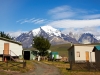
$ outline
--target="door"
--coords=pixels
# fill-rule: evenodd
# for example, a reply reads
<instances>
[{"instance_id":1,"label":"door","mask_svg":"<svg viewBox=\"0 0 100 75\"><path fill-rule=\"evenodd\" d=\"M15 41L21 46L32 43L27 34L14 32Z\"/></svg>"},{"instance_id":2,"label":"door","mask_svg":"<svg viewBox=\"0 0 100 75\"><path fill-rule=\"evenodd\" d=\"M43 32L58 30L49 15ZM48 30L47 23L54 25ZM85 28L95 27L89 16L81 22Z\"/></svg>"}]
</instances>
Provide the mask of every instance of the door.
<instances>
[{"instance_id":1,"label":"door","mask_svg":"<svg viewBox=\"0 0 100 75\"><path fill-rule=\"evenodd\" d=\"M26 60L30 60L30 51L24 51L24 59Z\"/></svg>"},{"instance_id":2,"label":"door","mask_svg":"<svg viewBox=\"0 0 100 75\"><path fill-rule=\"evenodd\" d=\"M89 52L85 52L86 54L86 60L88 63L89 59Z\"/></svg>"},{"instance_id":3,"label":"door","mask_svg":"<svg viewBox=\"0 0 100 75\"><path fill-rule=\"evenodd\" d=\"M9 43L4 43L4 52L2 53L6 54L9 54Z\"/></svg>"},{"instance_id":4,"label":"door","mask_svg":"<svg viewBox=\"0 0 100 75\"><path fill-rule=\"evenodd\" d=\"M9 50L9 43L4 43L4 50Z\"/></svg>"}]
</instances>

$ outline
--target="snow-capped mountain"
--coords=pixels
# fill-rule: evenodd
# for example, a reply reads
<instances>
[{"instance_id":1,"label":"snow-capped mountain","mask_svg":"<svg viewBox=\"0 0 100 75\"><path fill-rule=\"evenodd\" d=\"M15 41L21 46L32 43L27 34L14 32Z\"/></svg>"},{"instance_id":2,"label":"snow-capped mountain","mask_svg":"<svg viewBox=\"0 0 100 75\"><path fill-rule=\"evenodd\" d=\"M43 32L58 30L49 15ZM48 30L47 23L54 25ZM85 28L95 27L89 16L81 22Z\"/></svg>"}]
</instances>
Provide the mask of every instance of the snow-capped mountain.
<instances>
[{"instance_id":1,"label":"snow-capped mountain","mask_svg":"<svg viewBox=\"0 0 100 75\"><path fill-rule=\"evenodd\" d=\"M62 33L58 30L50 26L42 26L42 27L35 29L34 29L30 31L28 32L30 33L24 33L17 37L16 40L22 42L24 48L26 48L27 46L27 48L32 46L32 41L34 36L43 36L43 37L48 39L52 45L59 44L69 43L71 39L71 42L76 43L77 41L73 38L67 35Z\"/></svg>"},{"instance_id":2,"label":"snow-capped mountain","mask_svg":"<svg viewBox=\"0 0 100 75\"><path fill-rule=\"evenodd\" d=\"M80 43L86 44L93 43L98 43L99 42L95 37L93 34L87 33L83 33L85 34L82 34L78 41Z\"/></svg>"},{"instance_id":3,"label":"snow-capped mountain","mask_svg":"<svg viewBox=\"0 0 100 75\"><path fill-rule=\"evenodd\" d=\"M24 33L17 37L16 40L22 42L24 48L28 48L32 46L33 37L38 36L43 36L43 37L48 39L52 45L61 44L72 42L73 43L91 43L98 42L98 41L95 37L95 36L89 33L87 34L76 34L74 33L73 35L73 32L71 32L67 34L62 33L62 32L57 29L54 28L50 26L42 26L42 27L35 29L32 30L27 33Z\"/></svg>"},{"instance_id":4,"label":"snow-capped mountain","mask_svg":"<svg viewBox=\"0 0 100 75\"><path fill-rule=\"evenodd\" d=\"M57 36L60 36L61 38L61 32L58 30L50 26L42 26L42 27L35 29L31 31L34 37L35 36L40 35L42 31L43 31L49 35L50 36L55 36L53 35Z\"/></svg>"}]
</instances>

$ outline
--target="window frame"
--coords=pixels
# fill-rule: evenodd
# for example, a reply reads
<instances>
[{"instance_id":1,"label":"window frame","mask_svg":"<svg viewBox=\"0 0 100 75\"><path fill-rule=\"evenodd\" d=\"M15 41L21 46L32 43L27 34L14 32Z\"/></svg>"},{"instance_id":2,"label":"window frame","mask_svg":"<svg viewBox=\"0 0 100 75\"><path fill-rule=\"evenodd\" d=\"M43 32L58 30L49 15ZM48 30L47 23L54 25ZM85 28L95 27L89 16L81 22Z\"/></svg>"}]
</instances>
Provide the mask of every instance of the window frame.
<instances>
[{"instance_id":1,"label":"window frame","mask_svg":"<svg viewBox=\"0 0 100 75\"><path fill-rule=\"evenodd\" d=\"M78 57L80 57L80 52L78 50L76 53L77 58Z\"/></svg>"}]
</instances>

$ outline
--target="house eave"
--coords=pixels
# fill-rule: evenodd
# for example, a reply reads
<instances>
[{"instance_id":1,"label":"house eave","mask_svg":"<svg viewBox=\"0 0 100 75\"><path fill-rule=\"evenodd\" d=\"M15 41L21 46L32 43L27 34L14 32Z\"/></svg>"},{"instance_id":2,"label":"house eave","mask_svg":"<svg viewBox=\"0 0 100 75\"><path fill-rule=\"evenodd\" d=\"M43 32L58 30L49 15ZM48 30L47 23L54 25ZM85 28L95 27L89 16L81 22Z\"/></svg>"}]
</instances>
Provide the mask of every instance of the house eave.
<instances>
[{"instance_id":1,"label":"house eave","mask_svg":"<svg viewBox=\"0 0 100 75\"><path fill-rule=\"evenodd\" d=\"M11 40L1 37L0 38L0 39L6 41L14 43L20 45L22 45L21 42L18 42Z\"/></svg>"}]
</instances>

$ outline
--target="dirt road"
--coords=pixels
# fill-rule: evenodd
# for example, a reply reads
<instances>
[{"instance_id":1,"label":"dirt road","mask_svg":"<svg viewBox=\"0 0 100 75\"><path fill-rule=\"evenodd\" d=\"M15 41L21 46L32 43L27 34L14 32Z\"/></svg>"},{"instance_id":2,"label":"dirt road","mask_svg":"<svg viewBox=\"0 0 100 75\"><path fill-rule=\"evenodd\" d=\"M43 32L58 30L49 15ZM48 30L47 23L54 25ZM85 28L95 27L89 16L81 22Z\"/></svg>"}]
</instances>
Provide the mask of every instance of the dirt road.
<instances>
[{"instance_id":1,"label":"dirt road","mask_svg":"<svg viewBox=\"0 0 100 75\"><path fill-rule=\"evenodd\" d=\"M54 67L55 66L45 64L41 62L33 62L33 63L35 66L35 70L32 71L27 73L21 74L22 75L61 75L58 68Z\"/></svg>"}]
</instances>

